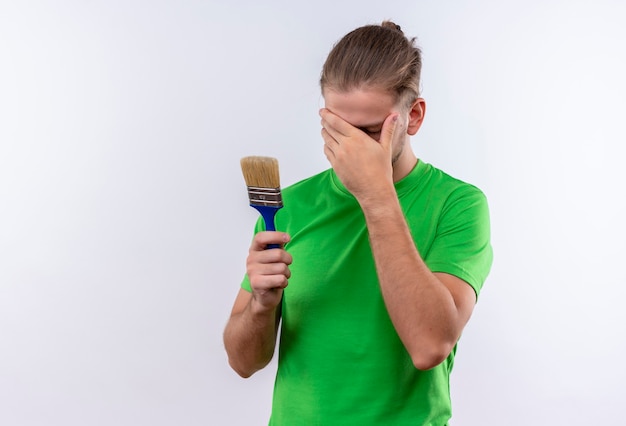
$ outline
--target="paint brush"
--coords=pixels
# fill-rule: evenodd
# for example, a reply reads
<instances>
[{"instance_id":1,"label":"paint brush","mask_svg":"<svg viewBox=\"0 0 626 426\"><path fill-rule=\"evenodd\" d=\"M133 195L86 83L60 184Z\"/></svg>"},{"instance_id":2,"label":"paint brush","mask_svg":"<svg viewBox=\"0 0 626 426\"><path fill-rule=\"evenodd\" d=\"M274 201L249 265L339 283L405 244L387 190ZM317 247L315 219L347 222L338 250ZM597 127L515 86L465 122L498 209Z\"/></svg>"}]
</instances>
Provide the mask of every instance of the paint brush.
<instances>
[{"instance_id":1,"label":"paint brush","mask_svg":"<svg viewBox=\"0 0 626 426\"><path fill-rule=\"evenodd\" d=\"M277 212L283 205L280 184L278 161L271 157L249 156L241 159L241 166L245 181L247 186L250 206L259 211L265 222L265 227L267 231L275 231L275 226L274 219ZM281 245L271 244L266 248L279 248Z\"/></svg>"}]
</instances>

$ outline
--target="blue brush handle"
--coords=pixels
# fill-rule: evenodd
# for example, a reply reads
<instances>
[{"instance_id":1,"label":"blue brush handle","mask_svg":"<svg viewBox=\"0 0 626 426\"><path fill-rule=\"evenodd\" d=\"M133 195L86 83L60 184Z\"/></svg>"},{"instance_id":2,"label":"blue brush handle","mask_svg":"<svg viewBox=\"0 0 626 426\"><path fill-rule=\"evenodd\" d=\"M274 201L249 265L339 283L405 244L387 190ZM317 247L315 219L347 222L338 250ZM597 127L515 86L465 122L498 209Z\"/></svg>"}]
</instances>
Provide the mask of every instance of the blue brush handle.
<instances>
[{"instance_id":1,"label":"blue brush handle","mask_svg":"<svg viewBox=\"0 0 626 426\"><path fill-rule=\"evenodd\" d=\"M266 231L275 231L275 224L274 219L276 214L280 207L267 206L257 205L252 204L250 205L259 211L265 221L265 225ZM268 244L265 249L280 248L280 244Z\"/></svg>"}]
</instances>

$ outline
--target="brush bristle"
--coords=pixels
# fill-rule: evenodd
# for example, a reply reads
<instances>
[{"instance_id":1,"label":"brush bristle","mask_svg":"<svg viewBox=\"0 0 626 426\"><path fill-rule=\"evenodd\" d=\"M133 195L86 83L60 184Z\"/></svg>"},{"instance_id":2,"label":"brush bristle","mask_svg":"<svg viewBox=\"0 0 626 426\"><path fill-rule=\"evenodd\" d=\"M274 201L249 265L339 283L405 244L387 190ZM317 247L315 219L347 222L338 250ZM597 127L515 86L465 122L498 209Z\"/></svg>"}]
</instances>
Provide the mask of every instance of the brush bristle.
<instances>
[{"instance_id":1,"label":"brush bristle","mask_svg":"<svg viewBox=\"0 0 626 426\"><path fill-rule=\"evenodd\" d=\"M241 167L247 187L272 188L279 188L280 186L279 168L277 159L271 157L251 156L241 158Z\"/></svg>"}]
</instances>

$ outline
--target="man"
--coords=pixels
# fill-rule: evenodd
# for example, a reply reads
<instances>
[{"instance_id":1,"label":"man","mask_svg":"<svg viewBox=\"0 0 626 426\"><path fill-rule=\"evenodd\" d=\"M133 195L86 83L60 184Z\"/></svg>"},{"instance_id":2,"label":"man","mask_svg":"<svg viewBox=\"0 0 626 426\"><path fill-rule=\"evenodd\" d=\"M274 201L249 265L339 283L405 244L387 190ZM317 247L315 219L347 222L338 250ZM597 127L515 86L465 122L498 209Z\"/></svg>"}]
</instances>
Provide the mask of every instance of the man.
<instances>
[{"instance_id":1,"label":"man","mask_svg":"<svg viewBox=\"0 0 626 426\"><path fill-rule=\"evenodd\" d=\"M231 367L245 378L267 365L273 355L280 323L280 353L270 425L446 425L451 415L449 378L458 339L469 319L492 262L487 202L481 191L421 161L413 153L409 138L417 133L424 119L426 102L419 95L421 53L395 23L388 21L355 29L336 44L325 62L320 83L326 106L320 112L325 154L333 168L283 190L284 207L276 216L278 232L265 232L260 221L249 251L246 275L223 336ZM281 244L280 249L265 249L268 244Z\"/></svg>"}]
</instances>

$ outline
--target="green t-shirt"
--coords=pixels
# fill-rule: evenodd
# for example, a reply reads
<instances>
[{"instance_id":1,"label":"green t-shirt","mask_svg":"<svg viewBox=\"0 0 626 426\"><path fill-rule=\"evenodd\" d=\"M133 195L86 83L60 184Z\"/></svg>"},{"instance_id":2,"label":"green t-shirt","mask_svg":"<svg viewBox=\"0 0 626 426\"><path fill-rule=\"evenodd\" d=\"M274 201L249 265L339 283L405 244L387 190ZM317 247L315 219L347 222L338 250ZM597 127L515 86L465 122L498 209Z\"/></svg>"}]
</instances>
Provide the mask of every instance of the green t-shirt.
<instances>
[{"instance_id":1,"label":"green t-shirt","mask_svg":"<svg viewBox=\"0 0 626 426\"><path fill-rule=\"evenodd\" d=\"M278 366L270 425L437 425L446 425L451 415L449 380L456 348L443 363L425 372L416 369L392 324L382 298L363 214L357 201L346 189L333 171L329 169L283 190L284 207L276 216L276 228L292 236L285 249L293 256L289 286L284 290ZM478 294L490 269L492 259L488 207L483 193L475 187L455 179L430 165L420 161L410 174L395 185L399 199L419 252L431 271L450 273L468 282ZM241 287L250 290L249 280L245 277ZM256 231L263 230L263 222L258 221Z\"/></svg>"}]
</instances>

